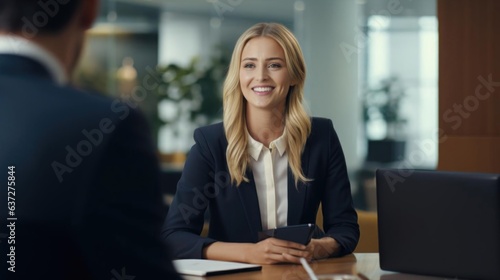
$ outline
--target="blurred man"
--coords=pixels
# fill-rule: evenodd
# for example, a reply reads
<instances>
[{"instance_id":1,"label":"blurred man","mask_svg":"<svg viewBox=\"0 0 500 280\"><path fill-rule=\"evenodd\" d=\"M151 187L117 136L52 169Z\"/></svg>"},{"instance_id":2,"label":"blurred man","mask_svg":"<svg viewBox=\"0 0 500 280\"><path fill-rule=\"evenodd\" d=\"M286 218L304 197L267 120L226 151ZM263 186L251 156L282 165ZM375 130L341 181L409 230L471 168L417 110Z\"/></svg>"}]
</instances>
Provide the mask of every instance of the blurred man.
<instances>
[{"instance_id":1,"label":"blurred man","mask_svg":"<svg viewBox=\"0 0 500 280\"><path fill-rule=\"evenodd\" d=\"M159 237L164 211L159 188L157 160L144 117L118 100L113 101L71 88L67 84L80 54L86 30L91 27L98 9L98 0L0 0L0 217L1 279L137 279L179 279Z\"/></svg>"}]
</instances>

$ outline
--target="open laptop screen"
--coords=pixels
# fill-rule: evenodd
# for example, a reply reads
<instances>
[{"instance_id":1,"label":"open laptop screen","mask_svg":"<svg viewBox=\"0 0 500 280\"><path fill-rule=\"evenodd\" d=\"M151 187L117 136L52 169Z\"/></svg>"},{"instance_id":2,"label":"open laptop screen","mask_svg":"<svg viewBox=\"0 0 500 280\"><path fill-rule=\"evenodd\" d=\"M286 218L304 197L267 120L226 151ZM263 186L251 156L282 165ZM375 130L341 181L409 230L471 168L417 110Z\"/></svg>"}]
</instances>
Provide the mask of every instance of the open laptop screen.
<instances>
[{"instance_id":1,"label":"open laptop screen","mask_svg":"<svg viewBox=\"0 0 500 280\"><path fill-rule=\"evenodd\" d=\"M500 279L500 174L492 174L434 171L391 169L378 169L376 173L380 263L382 269L401 272L449 277L480 279Z\"/></svg>"}]
</instances>

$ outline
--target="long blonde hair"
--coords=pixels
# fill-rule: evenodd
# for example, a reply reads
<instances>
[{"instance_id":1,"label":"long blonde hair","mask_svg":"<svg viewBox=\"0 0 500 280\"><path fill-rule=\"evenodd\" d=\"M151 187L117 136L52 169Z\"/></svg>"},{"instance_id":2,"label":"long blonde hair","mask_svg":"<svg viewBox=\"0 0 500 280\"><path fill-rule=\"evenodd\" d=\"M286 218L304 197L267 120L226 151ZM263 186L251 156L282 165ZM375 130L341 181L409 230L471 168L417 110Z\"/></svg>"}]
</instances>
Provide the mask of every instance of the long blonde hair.
<instances>
[{"instance_id":1,"label":"long blonde hair","mask_svg":"<svg viewBox=\"0 0 500 280\"><path fill-rule=\"evenodd\" d=\"M283 25L275 23L259 23L246 30L239 38L234 49L223 89L223 120L225 132L228 143L226 154L227 163L232 183L239 185L244 181L250 181L245 177L249 156L247 150L248 141L246 123L246 101L240 88L239 74L241 63L241 56L243 49L249 40L256 37L265 36L273 39L281 46L284 51L288 72L294 84L290 89L287 97L284 120L287 137L287 149L289 165L293 173L296 186L299 181L304 182L309 181L303 173L301 165L301 155L308 137L311 131L311 121L303 105L303 90L305 79L305 64L301 49L294 35Z\"/></svg>"}]
</instances>

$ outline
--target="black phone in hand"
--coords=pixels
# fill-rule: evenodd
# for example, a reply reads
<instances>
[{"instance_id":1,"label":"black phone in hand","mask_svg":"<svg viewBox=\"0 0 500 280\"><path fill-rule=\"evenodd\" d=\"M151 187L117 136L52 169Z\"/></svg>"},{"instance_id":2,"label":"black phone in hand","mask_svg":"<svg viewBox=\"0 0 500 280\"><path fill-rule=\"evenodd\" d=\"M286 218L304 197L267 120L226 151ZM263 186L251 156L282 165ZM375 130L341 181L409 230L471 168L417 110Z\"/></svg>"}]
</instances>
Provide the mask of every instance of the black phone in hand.
<instances>
[{"instance_id":1,"label":"black phone in hand","mask_svg":"<svg viewBox=\"0 0 500 280\"><path fill-rule=\"evenodd\" d=\"M285 240L305 245L309 243L311 239L315 229L315 224L301 224L299 225L295 225L277 228L259 232L259 240L263 240L267 238L272 237L283 240Z\"/></svg>"}]
</instances>

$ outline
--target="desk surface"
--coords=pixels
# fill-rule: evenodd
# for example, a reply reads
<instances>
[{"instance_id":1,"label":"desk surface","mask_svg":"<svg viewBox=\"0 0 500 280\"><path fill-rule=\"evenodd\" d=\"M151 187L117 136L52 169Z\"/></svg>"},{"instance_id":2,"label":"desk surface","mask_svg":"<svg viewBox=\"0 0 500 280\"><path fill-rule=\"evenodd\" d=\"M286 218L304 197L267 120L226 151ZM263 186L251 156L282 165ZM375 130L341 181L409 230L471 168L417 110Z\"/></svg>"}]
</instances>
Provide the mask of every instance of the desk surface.
<instances>
[{"instance_id":1,"label":"desk surface","mask_svg":"<svg viewBox=\"0 0 500 280\"><path fill-rule=\"evenodd\" d=\"M310 266L318 276L329 274L343 274L360 275L362 280L394 280L398 279L419 280L430 280L445 279L433 277L404 274L382 271L379 266L379 253L357 253L338 258L333 258L312 262ZM301 265L285 265L264 265L261 271L247 272L208 277L206 278L196 278L196 279L219 280L226 280L231 279L236 280L240 279L251 280L274 280L278 279L285 280L289 280L310 279ZM186 277L186 279L194 279L192 278Z\"/></svg>"}]
</instances>

